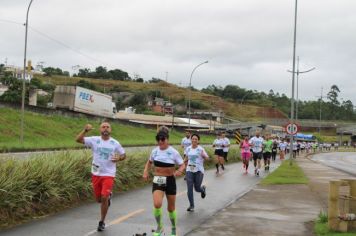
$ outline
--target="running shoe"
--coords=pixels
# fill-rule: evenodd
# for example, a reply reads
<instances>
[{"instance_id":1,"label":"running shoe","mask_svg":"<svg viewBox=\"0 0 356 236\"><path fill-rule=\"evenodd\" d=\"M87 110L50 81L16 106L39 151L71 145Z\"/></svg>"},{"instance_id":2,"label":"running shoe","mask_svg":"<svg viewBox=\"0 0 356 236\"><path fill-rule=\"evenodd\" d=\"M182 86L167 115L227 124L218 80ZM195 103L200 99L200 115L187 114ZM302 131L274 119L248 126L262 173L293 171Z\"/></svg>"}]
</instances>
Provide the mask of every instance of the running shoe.
<instances>
[{"instance_id":1,"label":"running shoe","mask_svg":"<svg viewBox=\"0 0 356 236\"><path fill-rule=\"evenodd\" d=\"M257 175L257 169L254 170L255 175Z\"/></svg>"},{"instance_id":2,"label":"running shoe","mask_svg":"<svg viewBox=\"0 0 356 236\"><path fill-rule=\"evenodd\" d=\"M163 228L159 228L161 229L157 229L154 233L153 231L153 236L162 236L163 234Z\"/></svg>"},{"instance_id":3,"label":"running shoe","mask_svg":"<svg viewBox=\"0 0 356 236\"><path fill-rule=\"evenodd\" d=\"M203 198L203 200L206 196L206 186L203 185L202 188L201 194L201 198Z\"/></svg>"},{"instance_id":4,"label":"running shoe","mask_svg":"<svg viewBox=\"0 0 356 236\"><path fill-rule=\"evenodd\" d=\"M259 176L259 172L261 171L257 170L256 173L257 176Z\"/></svg>"},{"instance_id":5,"label":"running shoe","mask_svg":"<svg viewBox=\"0 0 356 236\"><path fill-rule=\"evenodd\" d=\"M105 223L103 221L99 221L98 227L97 230L98 231L100 232L105 230Z\"/></svg>"},{"instance_id":6,"label":"running shoe","mask_svg":"<svg viewBox=\"0 0 356 236\"><path fill-rule=\"evenodd\" d=\"M187 211L192 212L194 212L194 207L191 206L187 208Z\"/></svg>"},{"instance_id":7,"label":"running shoe","mask_svg":"<svg viewBox=\"0 0 356 236\"><path fill-rule=\"evenodd\" d=\"M172 228L170 236L176 236L176 228Z\"/></svg>"}]
</instances>

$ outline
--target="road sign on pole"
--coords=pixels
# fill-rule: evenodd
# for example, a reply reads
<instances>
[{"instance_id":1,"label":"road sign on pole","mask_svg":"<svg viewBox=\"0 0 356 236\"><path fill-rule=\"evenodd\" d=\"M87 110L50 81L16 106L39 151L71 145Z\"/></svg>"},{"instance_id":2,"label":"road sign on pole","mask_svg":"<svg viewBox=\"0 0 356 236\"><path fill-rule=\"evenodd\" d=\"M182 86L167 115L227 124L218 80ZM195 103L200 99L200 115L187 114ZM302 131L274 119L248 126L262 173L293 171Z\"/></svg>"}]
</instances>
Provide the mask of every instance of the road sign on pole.
<instances>
[{"instance_id":1,"label":"road sign on pole","mask_svg":"<svg viewBox=\"0 0 356 236\"><path fill-rule=\"evenodd\" d=\"M288 123L285 128L287 133L291 135L293 135L297 134L299 130L299 126L297 124L293 123Z\"/></svg>"}]
</instances>

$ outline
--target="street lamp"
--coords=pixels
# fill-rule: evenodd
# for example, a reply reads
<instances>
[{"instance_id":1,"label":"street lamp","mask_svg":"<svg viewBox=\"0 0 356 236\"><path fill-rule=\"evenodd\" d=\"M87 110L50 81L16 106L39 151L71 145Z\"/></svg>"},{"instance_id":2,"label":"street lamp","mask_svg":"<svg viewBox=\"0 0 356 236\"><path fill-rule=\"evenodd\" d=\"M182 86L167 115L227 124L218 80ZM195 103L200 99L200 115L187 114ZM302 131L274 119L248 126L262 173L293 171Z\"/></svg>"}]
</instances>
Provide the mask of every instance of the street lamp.
<instances>
[{"instance_id":1,"label":"street lamp","mask_svg":"<svg viewBox=\"0 0 356 236\"><path fill-rule=\"evenodd\" d=\"M196 69L201 66L208 63L208 61L205 61L205 62L198 64L193 70L190 77L189 88L189 93L188 108L189 124L188 128L190 129L191 121L191 83L192 77Z\"/></svg>"},{"instance_id":2,"label":"street lamp","mask_svg":"<svg viewBox=\"0 0 356 236\"><path fill-rule=\"evenodd\" d=\"M22 95L21 114L21 124L20 139L21 145L23 145L24 137L24 116L25 98L25 89L26 71L26 64L27 48L27 44L28 26L28 21L29 11L33 0L31 0L28 7L26 16L25 31L25 39L24 58L24 65L23 72L22 91Z\"/></svg>"},{"instance_id":3,"label":"street lamp","mask_svg":"<svg viewBox=\"0 0 356 236\"><path fill-rule=\"evenodd\" d=\"M294 124L294 95L295 77L295 68L296 50L296 44L297 26L297 12L298 0L295 0L295 10L294 29L294 33L293 52L293 58L292 77L292 89L291 108L291 123ZM291 134L290 137L290 157L289 155L290 161L290 165L292 165L293 154L294 140L293 134Z\"/></svg>"},{"instance_id":4,"label":"street lamp","mask_svg":"<svg viewBox=\"0 0 356 236\"><path fill-rule=\"evenodd\" d=\"M307 73L312 71L316 69L315 67L312 68L308 70L304 71L300 71L299 68L299 57L297 57L297 71L293 73L295 73L297 74L297 93L296 110L295 119L298 120L299 103L299 74ZM288 71L288 72L292 73L294 72L289 70Z\"/></svg>"}]
</instances>

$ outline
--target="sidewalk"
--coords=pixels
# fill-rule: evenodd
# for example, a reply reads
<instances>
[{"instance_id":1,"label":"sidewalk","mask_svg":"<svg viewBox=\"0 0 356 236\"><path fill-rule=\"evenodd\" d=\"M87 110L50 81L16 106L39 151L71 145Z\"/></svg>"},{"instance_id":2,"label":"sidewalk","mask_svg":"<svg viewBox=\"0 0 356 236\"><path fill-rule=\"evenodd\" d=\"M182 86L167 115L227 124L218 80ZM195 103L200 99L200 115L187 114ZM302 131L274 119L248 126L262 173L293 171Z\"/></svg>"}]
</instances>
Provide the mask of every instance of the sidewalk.
<instances>
[{"instance_id":1,"label":"sidewalk","mask_svg":"<svg viewBox=\"0 0 356 236\"><path fill-rule=\"evenodd\" d=\"M250 235L263 236L285 236L289 235L298 236L304 236L313 235L313 222L317 217L320 211L327 209L328 186L330 179L354 178L352 176L310 160L304 157L300 157L296 160L310 181L308 185L273 185L267 186L257 185L254 189L207 221L188 235L223 235L246 236Z\"/></svg>"}]
</instances>

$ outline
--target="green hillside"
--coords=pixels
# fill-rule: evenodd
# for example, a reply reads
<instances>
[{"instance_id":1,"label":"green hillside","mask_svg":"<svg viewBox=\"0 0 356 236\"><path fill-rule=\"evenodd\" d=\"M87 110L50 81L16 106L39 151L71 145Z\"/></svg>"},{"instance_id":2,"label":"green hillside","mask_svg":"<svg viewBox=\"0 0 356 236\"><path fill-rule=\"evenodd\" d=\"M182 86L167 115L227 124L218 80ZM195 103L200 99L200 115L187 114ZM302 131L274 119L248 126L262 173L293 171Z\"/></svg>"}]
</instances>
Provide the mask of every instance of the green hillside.
<instances>
[{"instance_id":1,"label":"green hillside","mask_svg":"<svg viewBox=\"0 0 356 236\"><path fill-rule=\"evenodd\" d=\"M80 81L86 81L92 84L99 89L106 92L115 92L122 91L135 93L142 92L157 91L176 104L185 104L189 91L187 88L182 87L162 81L157 83L142 83L131 81L124 81L105 79L98 79L74 77L58 76L45 76L37 75L35 76L45 84L60 85L75 85ZM192 103L199 104L202 110L210 110L217 111L222 110L226 116L239 120L246 121L260 121L266 118L285 118L285 115L278 109L270 107L247 104L243 104L225 100L220 97L194 90L191 95Z\"/></svg>"},{"instance_id":2,"label":"green hillside","mask_svg":"<svg viewBox=\"0 0 356 236\"><path fill-rule=\"evenodd\" d=\"M72 148L81 147L81 144L76 144L75 139L76 135L81 131L86 123L91 123L95 128L90 135L98 135L99 120L90 120L83 118L70 118L57 115L53 115L49 116L30 112L25 112L25 123L24 144L22 147L19 140L20 132L20 110L5 108L0 108L0 151L35 150L53 148ZM132 145L142 145L155 144L155 135L156 129L151 129L139 126L124 125L117 123L112 123L113 132L112 136L117 139L123 146ZM170 143L180 143L184 133L174 132L170 134ZM202 138L202 142L211 143L214 137L210 136L206 136Z\"/></svg>"}]
</instances>

